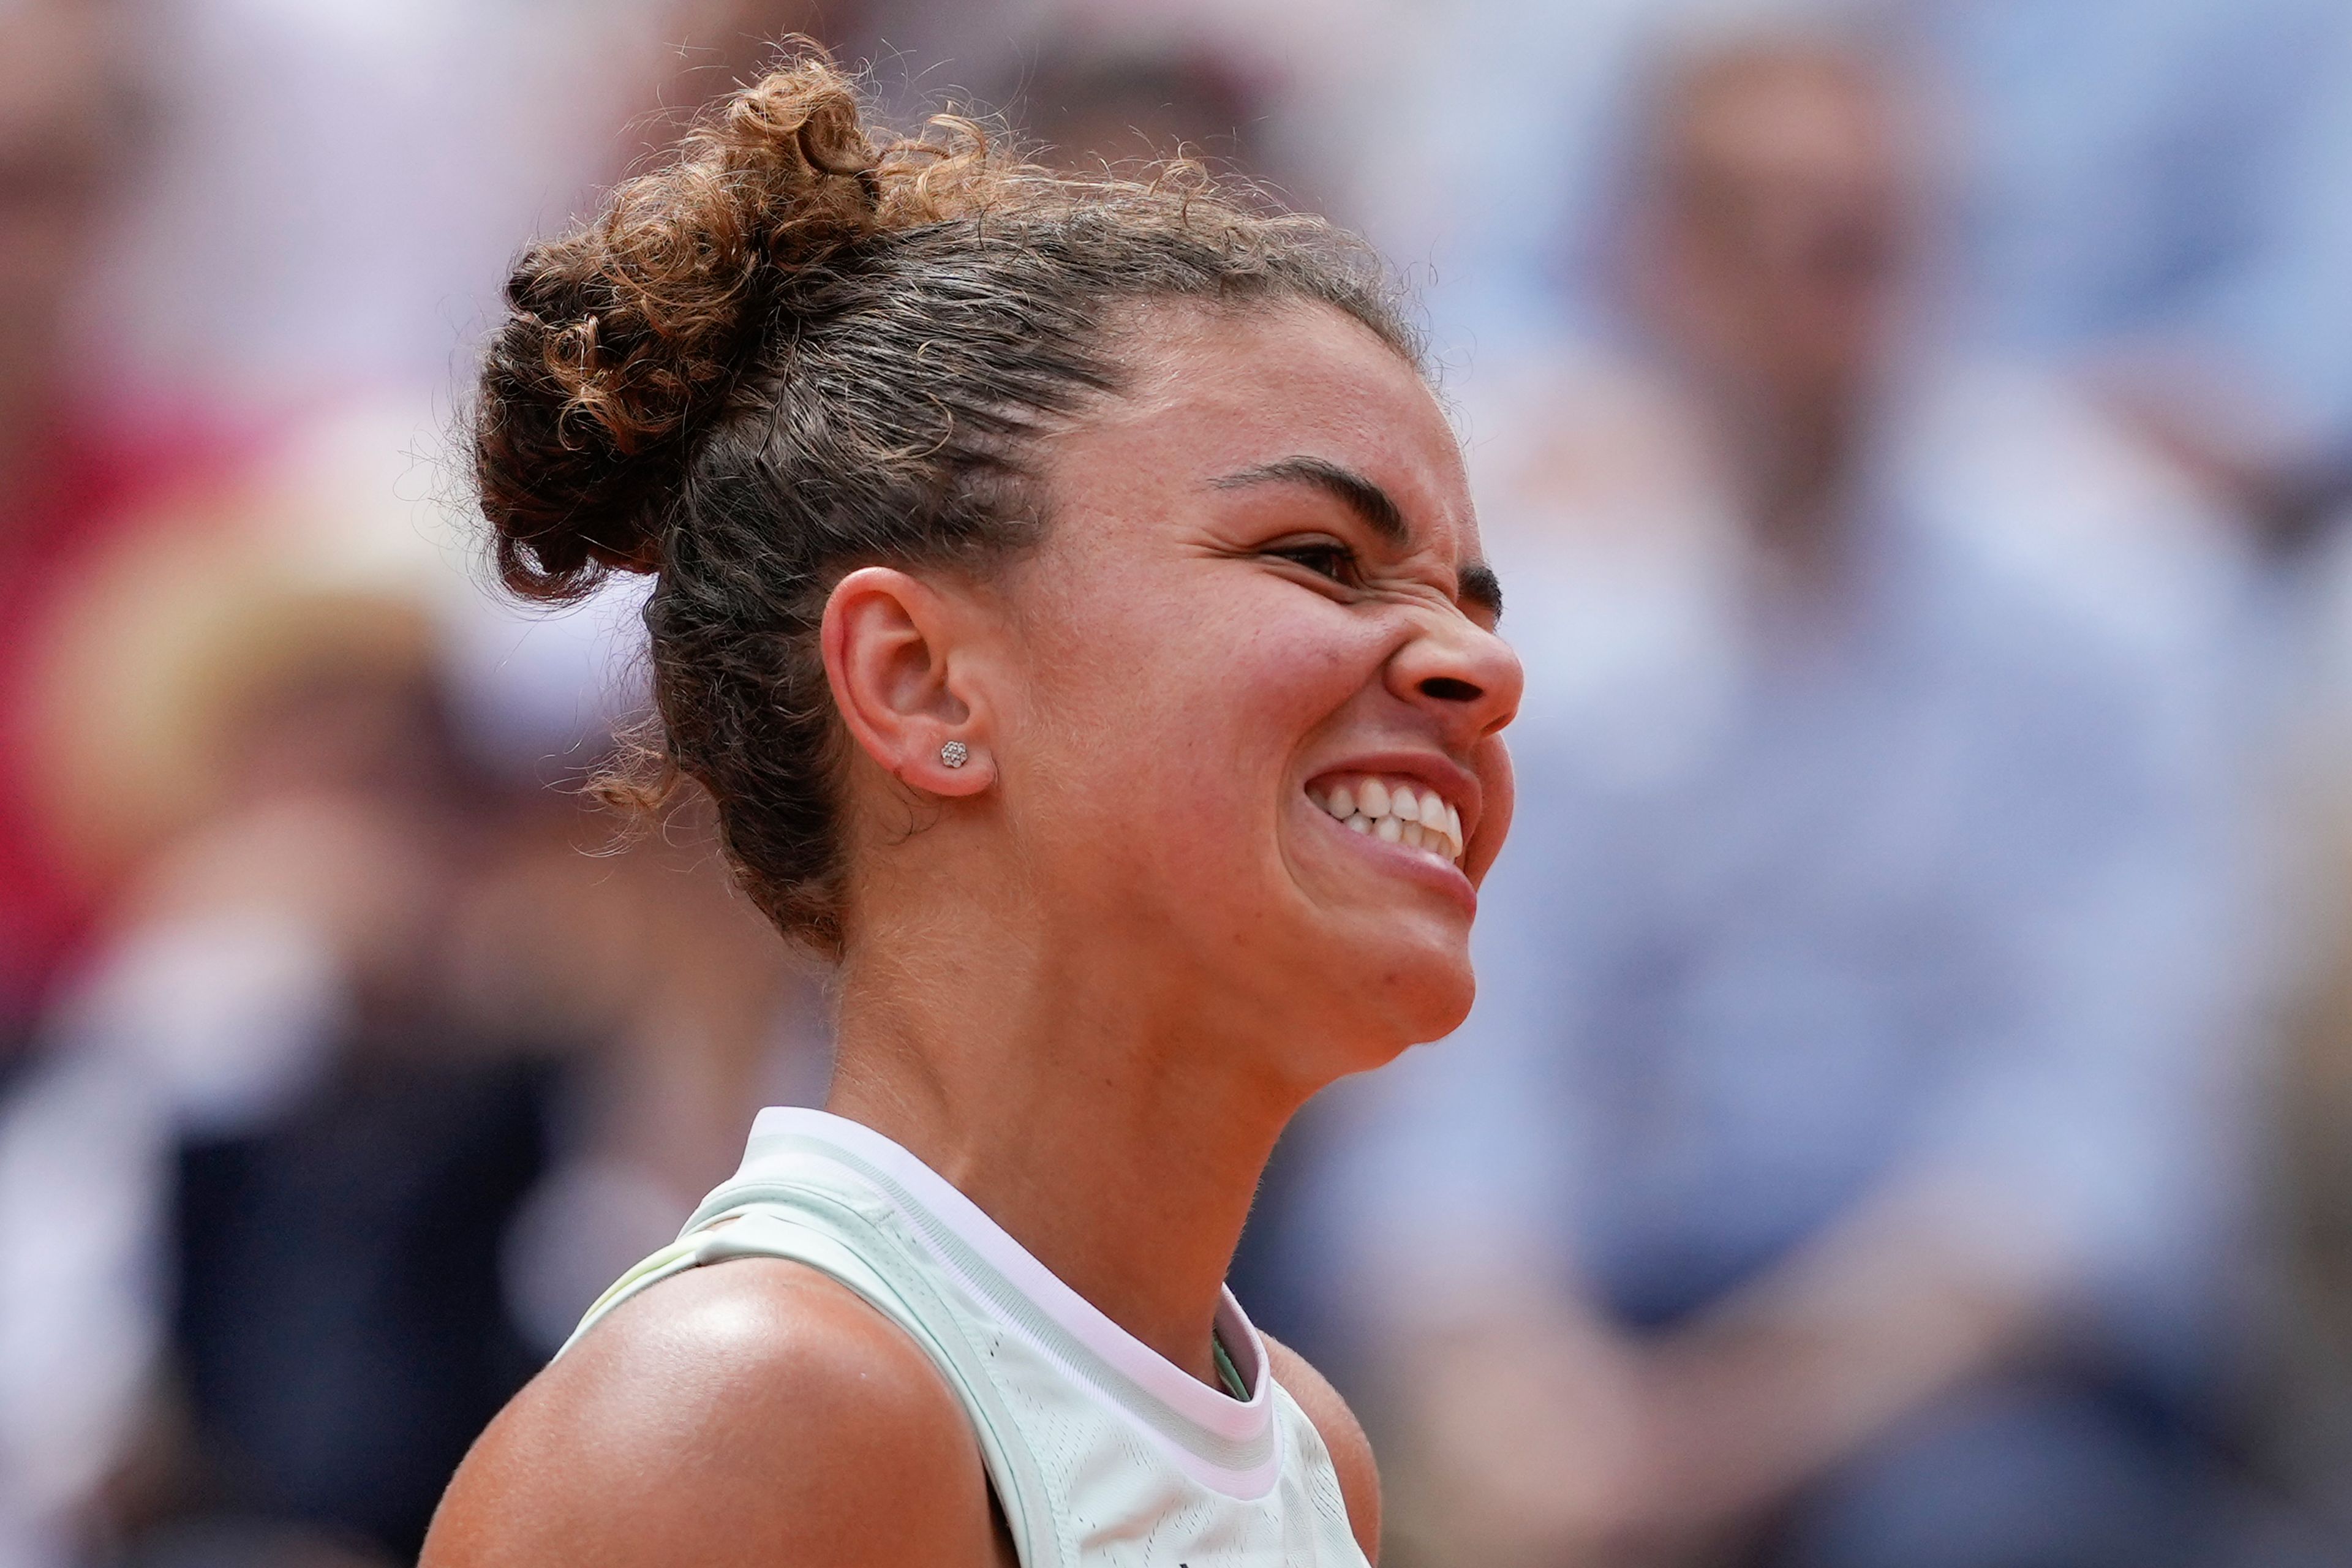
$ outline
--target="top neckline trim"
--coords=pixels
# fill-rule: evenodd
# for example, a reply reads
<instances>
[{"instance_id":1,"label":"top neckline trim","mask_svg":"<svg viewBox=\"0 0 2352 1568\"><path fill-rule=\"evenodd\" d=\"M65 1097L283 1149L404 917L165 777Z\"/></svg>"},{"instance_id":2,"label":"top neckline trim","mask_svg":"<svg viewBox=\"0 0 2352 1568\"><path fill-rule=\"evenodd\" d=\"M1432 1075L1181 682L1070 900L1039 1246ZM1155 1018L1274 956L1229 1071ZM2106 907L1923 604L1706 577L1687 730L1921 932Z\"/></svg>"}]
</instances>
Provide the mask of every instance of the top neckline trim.
<instances>
[{"instance_id":1,"label":"top neckline trim","mask_svg":"<svg viewBox=\"0 0 2352 1568\"><path fill-rule=\"evenodd\" d=\"M908 1150L870 1127L828 1112L793 1106L761 1110L754 1122L743 1174L750 1175L767 1139L792 1138L834 1146L877 1169L908 1192L1047 1318L1174 1415L1225 1444L1256 1444L1272 1431L1272 1384L1265 1342L1229 1289L1223 1289L1213 1325L1250 1393L1245 1402L1200 1381L1141 1342L1055 1275L958 1188Z\"/></svg>"}]
</instances>

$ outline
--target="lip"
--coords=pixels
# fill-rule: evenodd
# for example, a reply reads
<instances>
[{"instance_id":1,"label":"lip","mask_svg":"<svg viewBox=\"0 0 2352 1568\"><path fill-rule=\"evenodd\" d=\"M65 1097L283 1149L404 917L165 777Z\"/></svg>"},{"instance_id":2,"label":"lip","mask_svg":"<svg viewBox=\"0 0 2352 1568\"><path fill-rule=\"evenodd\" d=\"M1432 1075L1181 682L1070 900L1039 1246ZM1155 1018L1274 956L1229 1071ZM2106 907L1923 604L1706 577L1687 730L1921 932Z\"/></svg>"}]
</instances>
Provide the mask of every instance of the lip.
<instances>
[{"instance_id":1,"label":"lip","mask_svg":"<svg viewBox=\"0 0 2352 1568\"><path fill-rule=\"evenodd\" d=\"M1477 776L1444 757L1424 752L1394 752L1354 756L1316 772L1300 786L1298 805L1354 853L1373 857L1383 871L1412 879L1453 900L1469 915L1475 916L1478 894L1464 869L1402 844L1389 844L1374 836L1354 832L1307 798L1307 786L1332 776L1362 773L1410 780L1436 789L1462 815L1465 847L1475 834L1483 799Z\"/></svg>"},{"instance_id":2,"label":"lip","mask_svg":"<svg viewBox=\"0 0 2352 1568\"><path fill-rule=\"evenodd\" d=\"M1302 796L1299 807L1322 824L1324 828L1353 853L1373 857L1384 873L1400 876L1419 883L1454 900L1467 915L1475 916L1478 894L1463 869L1404 845L1387 843L1371 835L1356 833Z\"/></svg>"}]
</instances>

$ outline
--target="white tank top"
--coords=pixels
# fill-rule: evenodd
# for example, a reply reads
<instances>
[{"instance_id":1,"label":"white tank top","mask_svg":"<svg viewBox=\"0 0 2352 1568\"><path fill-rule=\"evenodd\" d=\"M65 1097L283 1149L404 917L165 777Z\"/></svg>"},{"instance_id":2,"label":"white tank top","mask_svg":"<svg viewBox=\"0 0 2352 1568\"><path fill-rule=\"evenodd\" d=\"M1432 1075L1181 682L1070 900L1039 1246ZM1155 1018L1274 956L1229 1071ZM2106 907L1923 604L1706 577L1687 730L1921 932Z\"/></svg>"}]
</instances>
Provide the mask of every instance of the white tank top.
<instances>
[{"instance_id":1,"label":"white tank top","mask_svg":"<svg viewBox=\"0 0 2352 1568\"><path fill-rule=\"evenodd\" d=\"M704 1201L676 1241L628 1272L585 1314L572 1344L622 1300L685 1268L747 1256L792 1259L835 1279L900 1325L928 1353L962 1401L1024 1568L1368 1568L1350 1530L1331 1459L1312 1422L1269 1374L1265 1344L1228 1291L1215 1330L1250 1395L1244 1402L1204 1384L1142 1344L1052 1274L965 1196L900 1146L865 1126L814 1110L768 1109L756 1119L741 1170Z\"/></svg>"}]
</instances>

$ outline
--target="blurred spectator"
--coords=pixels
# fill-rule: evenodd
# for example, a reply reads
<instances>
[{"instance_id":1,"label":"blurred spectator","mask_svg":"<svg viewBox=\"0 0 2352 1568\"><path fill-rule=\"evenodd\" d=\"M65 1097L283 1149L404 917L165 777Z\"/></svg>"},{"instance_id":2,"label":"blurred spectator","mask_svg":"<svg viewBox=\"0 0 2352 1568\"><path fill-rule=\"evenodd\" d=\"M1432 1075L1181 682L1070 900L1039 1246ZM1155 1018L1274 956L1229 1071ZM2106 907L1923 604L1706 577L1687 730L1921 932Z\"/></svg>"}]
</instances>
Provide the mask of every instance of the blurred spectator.
<instances>
[{"instance_id":1,"label":"blurred spectator","mask_svg":"<svg viewBox=\"0 0 2352 1568\"><path fill-rule=\"evenodd\" d=\"M821 1093L824 1050L813 995L684 816L660 837L602 858L584 853L613 835L528 766L495 773L467 750L450 700L449 633L377 552L373 590L353 591L310 530L310 565L289 570L290 539L251 524L210 541L215 575L182 570L171 581L229 613L181 619L177 637L143 645L152 665L111 665L121 706L182 716L181 742L112 746L118 772L152 771L176 783L191 811L113 914L108 942L45 1030L47 1062L0 1117L0 1206L26 1274L4 1280L16 1329L0 1365L28 1417L26 1461L6 1478L44 1479L51 1531L112 1543L146 1568L394 1562L414 1552L443 1483L472 1437L622 1267L670 1237L758 1106ZM78 647L110 651L155 608L134 555L125 591L90 595ZM473 719L489 735L544 732L513 710ZM134 813L147 793L114 779L110 797Z\"/></svg>"},{"instance_id":2,"label":"blurred spectator","mask_svg":"<svg viewBox=\"0 0 2352 1568\"><path fill-rule=\"evenodd\" d=\"M1202 49L1185 53L1070 42L1047 50L1025 68L1019 81L997 101L1020 132L1042 143L1045 156L1061 166L1080 169L1118 168L1184 153L1223 170L1256 171L1263 163L1253 134L1259 113L1256 96L1234 63Z\"/></svg>"},{"instance_id":3,"label":"blurred spectator","mask_svg":"<svg viewBox=\"0 0 2352 1568\"><path fill-rule=\"evenodd\" d=\"M1182 152L1219 174L1252 181L1281 205L1349 224L1366 180L1380 180L1392 151L1383 127L1378 153L1361 135L1360 115L1396 96L1386 72L1426 18L1407 0L1296 0L1272 8L1246 0L1205 0L1179 9L1131 0L993 0L950 14L934 6L919 31L934 50L961 38L962 51L932 69L931 81L954 84L946 100L997 112L1057 167L1126 172ZM901 61L886 48L878 56L881 83L888 88ZM886 20L898 0L873 0L876 12Z\"/></svg>"},{"instance_id":4,"label":"blurred spectator","mask_svg":"<svg viewBox=\"0 0 2352 1568\"><path fill-rule=\"evenodd\" d=\"M781 36L799 30L835 39L863 13L856 0L341 0L324 5L271 0L97 0L141 5L144 47L172 67L150 95L171 117L173 133L137 185L131 220L97 280L106 309L89 327L110 355L168 384L201 384L235 405L264 409L391 388L443 403L520 244L572 220L593 194L671 140L681 118L753 69Z\"/></svg>"},{"instance_id":5,"label":"blurred spectator","mask_svg":"<svg viewBox=\"0 0 2352 1568\"><path fill-rule=\"evenodd\" d=\"M1724 1550L1801 1564L2152 1564L2226 1561L2247 1527L2217 1458L2232 1239L2243 1216L2247 973L2229 763L2214 684L2187 679L2227 637L2231 556L2217 519L2077 401L2032 378L1947 365L1917 349L1924 188L1899 79L1849 35L1772 27L1685 37L1650 84L1610 275L1633 332L1622 354L1522 390L1517 433L1489 446L1485 506L1528 674L1513 843L1482 899L1479 1005L1461 1035L1374 1079L1334 1114L1300 1223L1280 1231L1388 1415L1400 1560L1487 1564L1710 1561Z\"/></svg>"},{"instance_id":6,"label":"blurred spectator","mask_svg":"<svg viewBox=\"0 0 2352 1568\"><path fill-rule=\"evenodd\" d=\"M130 405L104 370L95 370L68 329L73 310L126 174L151 133L147 98L133 72L136 0L27 0L0 12L0 616L9 630L0 640L0 1081L11 1069L34 1008L90 915L100 877L56 836L30 771L40 748L28 731L40 692L48 624L95 552L166 499L214 478L226 464L223 444L190 404Z\"/></svg>"},{"instance_id":7,"label":"blurred spectator","mask_svg":"<svg viewBox=\"0 0 2352 1568\"><path fill-rule=\"evenodd\" d=\"M1970 337L2085 368L2162 447L2283 542L2307 532L2352 493L2352 213L2341 197L2352 172L2352 11L2332 0L2077 0L2028 6L1906 0L1894 8L1900 26L1934 65L1966 134L1959 150L1967 210L1961 327Z\"/></svg>"},{"instance_id":8,"label":"blurred spectator","mask_svg":"<svg viewBox=\"0 0 2352 1568\"><path fill-rule=\"evenodd\" d=\"M165 517L95 551L52 616L33 774L79 840L134 866L0 1111L0 1483L24 1524L0 1563L62 1563L74 1539L124 1543L140 1563L379 1562L412 1550L448 1471L480 1426L621 1268L661 1242L713 1181L753 1109L821 1091L824 1048L813 998L685 816L627 853L592 857L615 832L550 782L581 775L608 742L626 597L541 623L496 610L461 574L446 520L415 494L406 419L362 412L313 422L202 529Z\"/></svg>"},{"instance_id":9,"label":"blurred spectator","mask_svg":"<svg viewBox=\"0 0 2352 1568\"><path fill-rule=\"evenodd\" d=\"M100 1479L156 1341L150 1300L157 1219L146 1185L102 1179L115 1165L135 1173L152 1147L146 1085L117 1066L67 1060L42 1047L39 1016L86 942L121 863L59 827L47 764L56 626L118 541L221 482L237 451L194 399L161 400L127 394L116 363L90 354L73 320L125 180L155 132L136 42L146 11L134 0L30 0L0 11L0 1563L46 1564L61 1550L70 1514ZM68 1193L77 1224L60 1228Z\"/></svg>"},{"instance_id":10,"label":"blurred spectator","mask_svg":"<svg viewBox=\"0 0 2352 1568\"><path fill-rule=\"evenodd\" d=\"M538 789L503 801L467 777L428 730L383 725L374 734L395 744L309 808L354 818L320 846L277 807L211 828L197 899L213 909L234 897L235 868L292 863L312 868L279 908L315 935L348 934L338 949L341 1011L313 1040L307 1080L263 1115L188 1128L178 1160L176 1353L201 1463L183 1478L181 1508L217 1538L228 1519L281 1532L297 1525L402 1561L415 1552L447 1476L473 1437L623 1268L674 1235L680 1215L725 1173L725 1149L754 1107L821 1089L824 1058L809 1029L778 1030L805 1007L772 932L728 889L704 837L696 861L647 846L601 859L572 801ZM316 900L370 889L371 918L347 925ZM406 889L418 901L397 912L382 907L383 890ZM322 762L318 726L302 725L302 752ZM174 1552L152 1542L142 1561L174 1563ZM247 734L239 749L266 757L265 735Z\"/></svg>"},{"instance_id":11,"label":"blurred spectator","mask_svg":"<svg viewBox=\"0 0 2352 1568\"><path fill-rule=\"evenodd\" d=\"M1941 328L1972 349L2002 353L2077 376L2267 537L2286 542L2325 521L2352 481L2352 308L2339 281L2352 268L2352 222L2336 195L2352 163L2352 12L2331 0L2053 0L2014 5L1964 0L1596 0L1569 7L1535 0L1463 0L1402 69L1399 93L1377 108L1398 157L1383 161L1372 213L1377 237L1408 261L1434 260L1431 303L1443 351L1497 364L1591 331L1612 311L1587 272L1597 235L1605 249L1623 101L1639 94L1647 42L1662 30L1755 21L1870 30L1916 68L1915 95L1937 127L1935 161L1956 197Z\"/></svg>"},{"instance_id":12,"label":"blurred spectator","mask_svg":"<svg viewBox=\"0 0 2352 1568\"><path fill-rule=\"evenodd\" d=\"M183 1059L218 1074L287 1012L284 996L258 984L208 1008L226 1037L191 1040L167 997L307 952L317 1005L281 1041L268 1093L230 1103L176 1101L172 1342L190 1430L180 1508L324 1531L392 1554L413 1552L447 1469L539 1359L503 1311L497 1263L503 1229L546 1164L552 1074L526 1046L485 1033L449 1003L435 949L468 862L497 843L498 805L457 763L421 639L393 658L384 641L348 642L355 607L342 606L333 636L314 626L241 701L222 741L240 763L233 802L160 864L107 979L113 989L145 985L156 1009L111 1018L121 1046L151 1053L177 1044ZM220 949L223 931L248 932L245 966ZM199 942L208 964L171 955Z\"/></svg>"},{"instance_id":13,"label":"blurred spectator","mask_svg":"<svg viewBox=\"0 0 2352 1568\"><path fill-rule=\"evenodd\" d=\"M594 640L486 614L421 486L428 421L270 421L277 455L88 374L89 363L133 365L148 384L205 374L210 406L265 407L444 374L470 277L485 290L531 224L564 222L572 191L614 174L719 71L740 75L803 7L709 0L653 8L341 8L60 0L0 17L16 67L0 72L0 155L18 169L1 202L0 476L9 479L0 604L12 616L1 666L7 820L0 835L0 1566L52 1568L92 1551L151 1564L365 1563L405 1555L464 1445L619 1268L661 1241L724 1168L753 1109L821 1092L824 1047L813 994L689 834L599 860L579 853L612 834L547 785L549 755L575 776L604 743ZM174 126L124 263L100 275L112 304L68 331L109 199L160 101ZM133 82L131 43L176 65L168 81Z\"/></svg>"}]
</instances>

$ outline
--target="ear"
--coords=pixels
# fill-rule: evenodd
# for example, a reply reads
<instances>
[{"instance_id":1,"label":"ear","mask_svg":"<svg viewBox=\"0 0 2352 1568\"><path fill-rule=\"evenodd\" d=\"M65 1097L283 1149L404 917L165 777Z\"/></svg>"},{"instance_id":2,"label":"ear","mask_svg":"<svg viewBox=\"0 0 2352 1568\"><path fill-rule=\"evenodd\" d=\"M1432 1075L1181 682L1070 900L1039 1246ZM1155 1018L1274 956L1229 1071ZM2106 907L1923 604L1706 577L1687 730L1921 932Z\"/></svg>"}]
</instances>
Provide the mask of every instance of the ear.
<instances>
[{"instance_id":1,"label":"ear","mask_svg":"<svg viewBox=\"0 0 2352 1568\"><path fill-rule=\"evenodd\" d=\"M994 763L981 716L967 699L957 659L958 605L913 576L887 567L865 567L845 575L827 599L821 627L822 649L833 699L856 742L885 771L906 784L942 796L973 796L994 781ZM941 755L950 741L963 742L968 761L950 768Z\"/></svg>"}]
</instances>

